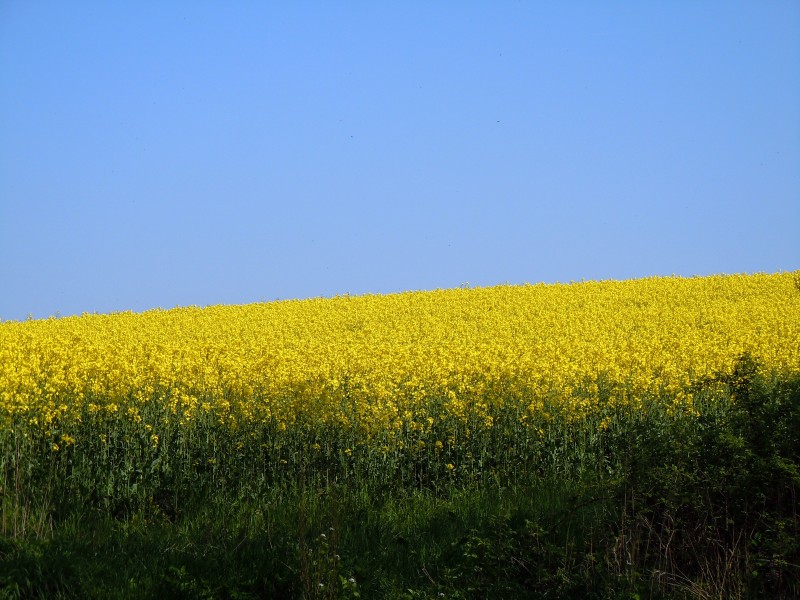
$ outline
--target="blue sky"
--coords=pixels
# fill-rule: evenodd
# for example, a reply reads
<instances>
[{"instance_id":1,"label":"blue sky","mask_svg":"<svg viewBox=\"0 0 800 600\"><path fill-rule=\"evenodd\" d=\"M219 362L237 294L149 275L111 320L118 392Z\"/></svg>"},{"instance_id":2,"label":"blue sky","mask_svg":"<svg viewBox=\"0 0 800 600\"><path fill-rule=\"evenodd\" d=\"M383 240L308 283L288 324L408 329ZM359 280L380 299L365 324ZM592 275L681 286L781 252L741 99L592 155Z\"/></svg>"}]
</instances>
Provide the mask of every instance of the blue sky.
<instances>
[{"instance_id":1,"label":"blue sky","mask_svg":"<svg viewBox=\"0 0 800 600\"><path fill-rule=\"evenodd\" d=\"M70 2L4 0L0 10L0 319L228 303L499 284L789 270L800 269L800 4L795 1L705 2Z\"/></svg>"}]
</instances>

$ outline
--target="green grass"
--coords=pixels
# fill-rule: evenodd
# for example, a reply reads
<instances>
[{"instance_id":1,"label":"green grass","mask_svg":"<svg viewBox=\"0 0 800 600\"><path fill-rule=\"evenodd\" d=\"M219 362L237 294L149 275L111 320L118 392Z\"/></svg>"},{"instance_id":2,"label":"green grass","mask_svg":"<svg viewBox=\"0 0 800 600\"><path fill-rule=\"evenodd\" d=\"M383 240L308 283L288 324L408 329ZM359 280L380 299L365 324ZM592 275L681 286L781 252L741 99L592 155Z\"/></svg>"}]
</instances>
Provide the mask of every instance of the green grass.
<instances>
[{"instance_id":1,"label":"green grass","mask_svg":"<svg viewBox=\"0 0 800 600\"><path fill-rule=\"evenodd\" d=\"M605 503L592 499L576 510L568 503L581 493L555 483L536 489L496 490L456 490L446 499L428 491L396 492L381 497L340 487L299 491L280 498L265 498L235 515L233 506L226 516L214 510L174 522L117 521L96 517L63 522L50 536L20 540L5 540L1 551L4 564L0 578L6 595L76 598L82 597L133 598L151 597L222 598L318 597L439 597L480 597L502 591L502 597L529 597L530 592L569 589L586 598L602 574L589 563L579 564L591 547L593 530L608 517ZM571 581L551 581L564 568L572 569ZM544 531L543 525L559 523L553 531Z\"/></svg>"},{"instance_id":2,"label":"green grass","mask_svg":"<svg viewBox=\"0 0 800 600\"><path fill-rule=\"evenodd\" d=\"M354 442L352 433L308 428L282 434L265 426L233 432L210 419L188 427L166 422L157 448L135 422L86 420L54 434L94 441L52 451L53 431L39 435L22 423L0 435L0 598L791 598L800 596L800 519L797 502L800 481L800 378L764 374L745 356L733 373L695 385L695 414L669 411L669 398L646 398L641 408L598 415L578 424L559 414L530 428L520 428L514 412L497 412L492 429L473 428L438 450L434 442L452 436L454 423L421 436L409 431L405 450L386 453Z\"/></svg>"}]
</instances>

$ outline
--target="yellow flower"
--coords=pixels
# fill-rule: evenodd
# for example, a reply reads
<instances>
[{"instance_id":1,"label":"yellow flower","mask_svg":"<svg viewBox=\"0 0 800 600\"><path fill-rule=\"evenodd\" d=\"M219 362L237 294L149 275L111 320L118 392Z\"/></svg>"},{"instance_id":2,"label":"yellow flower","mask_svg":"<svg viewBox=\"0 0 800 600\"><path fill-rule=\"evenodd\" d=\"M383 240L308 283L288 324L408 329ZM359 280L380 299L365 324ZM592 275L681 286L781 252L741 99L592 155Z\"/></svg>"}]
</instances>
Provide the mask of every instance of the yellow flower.
<instances>
[{"instance_id":1,"label":"yellow flower","mask_svg":"<svg viewBox=\"0 0 800 600\"><path fill-rule=\"evenodd\" d=\"M675 413L695 415L691 385L731 371L741 353L748 352L767 370L800 374L800 300L793 273L682 278L656 277L636 280L489 287L198 308L188 308L0 324L0 418L25 425L28 430L66 430L75 422L126 420L150 434L150 423L196 427L199 415L209 415L232 430L264 423L279 435L300 425L345 430L363 442L398 450L434 435L453 445L469 436L467 429L498 427L498 415L508 408L517 411L514 425L537 435L542 421L595 419L601 430L612 424L599 417L615 406L635 410L649 393L672 395ZM59 438L62 447L71 445L66 436Z\"/></svg>"}]
</instances>

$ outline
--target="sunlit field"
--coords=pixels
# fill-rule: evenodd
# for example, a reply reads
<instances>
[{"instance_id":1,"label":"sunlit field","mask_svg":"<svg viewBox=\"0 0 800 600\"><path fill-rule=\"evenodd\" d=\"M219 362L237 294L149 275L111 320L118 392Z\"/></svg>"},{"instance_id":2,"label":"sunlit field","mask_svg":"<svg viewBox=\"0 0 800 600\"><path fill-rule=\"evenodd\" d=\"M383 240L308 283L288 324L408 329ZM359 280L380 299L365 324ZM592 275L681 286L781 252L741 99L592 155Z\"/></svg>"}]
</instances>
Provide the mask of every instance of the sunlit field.
<instances>
[{"instance_id":1,"label":"sunlit field","mask_svg":"<svg viewBox=\"0 0 800 600\"><path fill-rule=\"evenodd\" d=\"M222 540L269 542L294 558L258 558L266 572L243 583L223 568L215 579L194 562L170 555L126 587L97 593L121 597L187 591L185 597L357 597L480 597L502 588L501 597L568 596L601 585L598 597L624 592L667 597L727 597L798 591L797 504L787 499L798 488L798 378L800 374L800 272L488 287L162 310L0 323L0 442L3 556L18 570L0 574L6 596L24 596L40 584L67 598L87 593L90 575L49 577L30 548L57 543L64 531L77 540L100 521L108 531L181 532L198 548L204 545L187 533L207 522ZM420 530L401 530L415 514L435 520L440 507L455 517L447 547L423 536L417 549L409 541ZM746 473L734 498L715 488L732 468ZM381 554L403 574L377 573L363 554ZM681 518L688 529L708 526L709 548L696 531L681 532ZM705 558L691 561L677 555L679 545ZM682 505L694 503L706 515L684 515ZM761 548L766 526L782 528ZM406 540L399 550L381 536ZM24 568L35 564L42 582ZM494 544L497 526L507 541ZM689 499L668 496L679 488ZM335 520L337 535L324 534ZM565 573L553 581L551 567Z\"/></svg>"},{"instance_id":2,"label":"sunlit field","mask_svg":"<svg viewBox=\"0 0 800 600\"><path fill-rule=\"evenodd\" d=\"M351 431L358 444L369 444L375 437L400 443L406 430L426 432L439 423L468 423L491 429L493 414L513 409L521 423L546 417L554 407L577 419L633 402L649 393L667 393L678 409L692 409L691 385L730 371L741 354L748 353L768 369L791 374L800 370L800 297L792 274L573 283L566 285L509 286L197 308L76 317L4 324L0 330L0 405L7 425L38 427L52 434L54 446L73 424L92 414L125 421L158 435L162 423L175 417L186 425L208 416L233 426L256 423L286 429L330 427Z\"/></svg>"}]
</instances>

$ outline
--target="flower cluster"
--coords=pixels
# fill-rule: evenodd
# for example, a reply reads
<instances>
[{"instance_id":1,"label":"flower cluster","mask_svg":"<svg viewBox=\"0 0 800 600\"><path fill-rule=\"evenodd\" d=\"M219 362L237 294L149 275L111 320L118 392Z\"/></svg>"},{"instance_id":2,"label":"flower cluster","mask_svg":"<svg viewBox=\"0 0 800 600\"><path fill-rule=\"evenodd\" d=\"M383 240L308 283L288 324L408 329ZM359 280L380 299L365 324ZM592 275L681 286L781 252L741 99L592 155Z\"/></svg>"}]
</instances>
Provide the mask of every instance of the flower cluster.
<instances>
[{"instance_id":1,"label":"flower cluster","mask_svg":"<svg viewBox=\"0 0 800 600\"><path fill-rule=\"evenodd\" d=\"M514 402L530 414L545 411L548 403L559 402L578 418L605 402L633 402L639 393L668 393L678 402L691 403L691 383L728 371L745 351L770 370L800 372L800 292L791 273L680 278L670 277L631 280L468 288L382 295L349 296L231 306L197 307L0 323L0 416L7 424L22 417L31 424L44 426L99 413L140 422L142 405L153 402L187 422L207 412L234 426L245 421L269 421L283 429L309 422L373 433L431 429L442 418L478 421L491 428L494 409ZM618 392L600 394L600 387Z\"/></svg>"}]
</instances>

